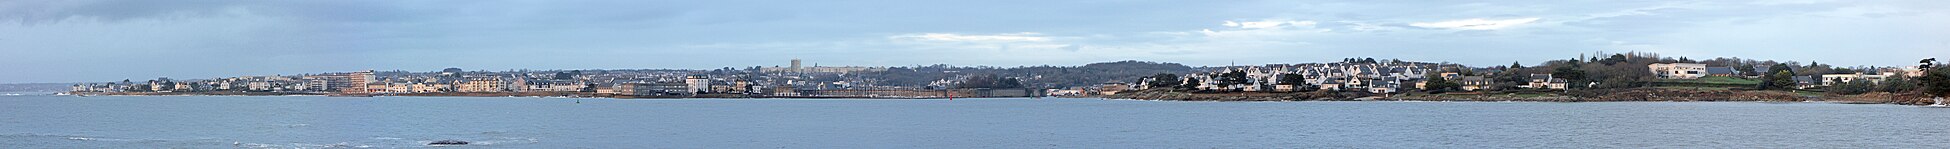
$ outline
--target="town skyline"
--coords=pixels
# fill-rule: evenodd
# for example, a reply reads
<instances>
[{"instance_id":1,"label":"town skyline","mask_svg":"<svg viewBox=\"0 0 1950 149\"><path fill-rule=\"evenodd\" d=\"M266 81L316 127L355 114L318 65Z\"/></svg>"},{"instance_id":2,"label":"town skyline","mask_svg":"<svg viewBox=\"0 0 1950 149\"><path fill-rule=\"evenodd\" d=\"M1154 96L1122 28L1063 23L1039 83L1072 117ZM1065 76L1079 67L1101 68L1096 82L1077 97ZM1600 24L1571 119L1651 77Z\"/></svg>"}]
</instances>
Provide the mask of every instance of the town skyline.
<instances>
[{"instance_id":1,"label":"town skyline","mask_svg":"<svg viewBox=\"0 0 1950 149\"><path fill-rule=\"evenodd\" d=\"M963 67L943 65L903 67L818 66L793 58L787 66L726 67L712 70L667 69L470 71L458 67L426 72L372 70L295 75L243 76L203 79L163 78L100 83L76 83L68 93L82 95L247 95L416 96L545 96L635 98L899 98L1042 97L1046 96L1079 97L1095 96L1132 98L1215 99L1174 93L1180 91L1195 93L1252 92L1263 93L1296 93L1277 98L1282 100L1331 98L1344 99L1378 95L1382 97L1404 93L1485 92L1594 91L1626 89L1661 92L1677 87L1692 90L1770 90L1750 93L1771 95L1767 99L1752 95L1750 100L1791 100L1780 91L1817 90L1834 95L1857 95L1874 92L1891 93L1914 91L1921 86L1935 86L1926 89L1940 89L1945 77L1934 58L1920 60L1915 66L1873 67L1839 67L1829 64L1734 58L1694 59L1633 52L1629 53L1596 53L1588 57L1550 61L1528 65L1482 66L1369 58L1345 58L1337 62L1242 65L1219 67L1192 67L1175 63L1136 61L1101 62L1078 66L995 67ZM1127 91L1141 96L1119 96ZM1217 97L1244 97L1223 94Z\"/></svg>"},{"instance_id":2,"label":"town skyline","mask_svg":"<svg viewBox=\"0 0 1950 149\"><path fill-rule=\"evenodd\" d=\"M778 65L778 60L798 58L834 66L898 66L944 64L963 66L1003 66L1071 65L1126 60L1170 62L1196 66L1312 62L1347 57L1372 57L1486 66L1569 58L1581 53L1638 51L1702 59L1732 57L1829 63L1844 66L1901 66L1908 59L1950 56L1950 31L1936 26L1950 22L1950 2L1918 0L1860 1L1783 0L1606 2L1602 1L1497 2L1256 1L1235 2L1135 1L1114 3L1026 1L780 2L700 1L683 2L525 1L406 2L390 1L275 2L212 0L193 3L109 0L91 1L29 1L0 2L0 56L0 75L0 83L67 82L160 76L190 77L344 71L369 69L425 70L454 67L486 70L656 68L698 69Z\"/></svg>"},{"instance_id":3,"label":"town skyline","mask_svg":"<svg viewBox=\"0 0 1950 149\"><path fill-rule=\"evenodd\" d=\"M742 69L757 67L785 67L790 65L790 61L804 61L801 59L778 60L775 65L730 66L683 68L582 68L560 69L511 68L495 69L483 69L460 67L443 67L423 69L383 69L379 68L344 70L321 70L305 72L282 72L267 74L214 74L217 76L181 77L162 75L156 75L141 77L121 78L135 80L163 78L188 79L199 79L246 76L270 76L319 74L368 70L379 71L428 72L438 72L444 69L459 68L469 71L494 72L550 71L589 70L710 70L727 68ZM1067 67L1082 66L1086 64L1128 61L1168 63L1196 67L1260 66L1265 65L1318 63L1331 63L1336 62L1340 60L1327 60L1304 62L1244 63L1233 62L1215 65L1196 65L1176 62L1139 60L1115 60L1063 65L1048 64L1040 65L997 66L989 65L922 64L906 65L843 65L821 64L815 61L807 61L803 65L807 67L821 66L826 67L877 67L881 68L904 67L921 67L941 65L956 67L988 67L1003 68L1044 66ZM1798 64L1807 64L1812 62L1839 67L1899 67L1914 66L1913 62L1902 65L1859 65L1837 64L1815 61L1782 60L1760 59L1741 57L1715 57L1719 58L1738 58L1748 60L1764 60ZM1412 62L1423 62L1449 64L1454 64L1476 68L1484 68L1502 66L1509 66L1509 62L1498 64L1476 65L1443 61L1428 61L1407 59L1372 57L1348 57L1356 59L1367 58L1383 60L1398 60ZM90 80L62 82L0 82L1 84L69 83L77 83L100 82L105 79L94 79ZM1628 54L1633 52L1613 53L1605 53L1603 50L1579 55L1590 59L1594 57L1603 57L1598 54ZM1551 61L1575 59L1576 58L1561 58L1557 59L1537 60L1533 62L1517 61L1512 62L1530 65ZM1696 58L1686 57L1692 60L1705 60L1714 58Z\"/></svg>"},{"instance_id":4,"label":"town skyline","mask_svg":"<svg viewBox=\"0 0 1950 149\"><path fill-rule=\"evenodd\" d=\"M1950 60L1950 12L1950 0L1519 0L1415 1L1335 0L347 0L0 0L0 116L0 148L965 148L1950 148Z\"/></svg>"}]
</instances>

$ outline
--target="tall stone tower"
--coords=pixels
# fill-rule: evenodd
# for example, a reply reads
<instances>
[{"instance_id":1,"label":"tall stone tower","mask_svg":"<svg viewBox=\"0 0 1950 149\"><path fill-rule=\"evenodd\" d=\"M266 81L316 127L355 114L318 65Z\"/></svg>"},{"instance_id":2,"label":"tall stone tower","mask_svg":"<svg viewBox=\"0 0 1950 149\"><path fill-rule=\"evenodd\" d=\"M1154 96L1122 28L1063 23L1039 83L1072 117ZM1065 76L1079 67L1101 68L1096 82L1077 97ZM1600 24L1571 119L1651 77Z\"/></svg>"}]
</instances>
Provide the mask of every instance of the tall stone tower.
<instances>
[{"instance_id":1,"label":"tall stone tower","mask_svg":"<svg viewBox=\"0 0 1950 149\"><path fill-rule=\"evenodd\" d=\"M799 59L792 59L788 71L791 72L800 72L802 68L801 65L801 60Z\"/></svg>"}]
</instances>

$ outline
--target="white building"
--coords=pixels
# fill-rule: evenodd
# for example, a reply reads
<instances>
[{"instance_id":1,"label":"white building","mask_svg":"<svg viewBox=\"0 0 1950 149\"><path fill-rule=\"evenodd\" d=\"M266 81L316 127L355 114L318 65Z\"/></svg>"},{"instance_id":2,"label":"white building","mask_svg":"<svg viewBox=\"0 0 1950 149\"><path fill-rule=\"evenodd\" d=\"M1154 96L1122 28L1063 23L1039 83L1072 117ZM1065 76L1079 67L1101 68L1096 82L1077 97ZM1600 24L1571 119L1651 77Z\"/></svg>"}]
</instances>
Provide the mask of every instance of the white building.
<instances>
[{"instance_id":1,"label":"white building","mask_svg":"<svg viewBox=\"0 0 1950 149\"><path fill-rule=\"evenodd\" d=\"M1831 86L1837 83L1841 83L1853 81L1858 80L1866 80L1878 84L1888 76L1884 75L1867 75L1860 73L1855 73L1853 74L1827 74L1821 75L1821 80L1818 81L1824 86Z\"/></svg>"},{"instance_id":2,"label":"white building","mask_svg":"<svg viewBox=\"0 0 1950 149\"><path fill-rule=\"evenodd\" d=\"M1689 63L1656 63L1648 65L1651 72L1660 78L1665 79L1696 79L1707 75L1705 64Z\"/></svg>"},{"instance_id":3,"label":"white building","mask_svg":"<svg viewBox=\"0 0 1950 149\"><path fill-rule=\"evenodd\" d=\"M687 86L687 92L694 93L702 91L707 91L709 88L709 80L702 76L688 76L684 81Z\"/></svg>"}]
</instances>

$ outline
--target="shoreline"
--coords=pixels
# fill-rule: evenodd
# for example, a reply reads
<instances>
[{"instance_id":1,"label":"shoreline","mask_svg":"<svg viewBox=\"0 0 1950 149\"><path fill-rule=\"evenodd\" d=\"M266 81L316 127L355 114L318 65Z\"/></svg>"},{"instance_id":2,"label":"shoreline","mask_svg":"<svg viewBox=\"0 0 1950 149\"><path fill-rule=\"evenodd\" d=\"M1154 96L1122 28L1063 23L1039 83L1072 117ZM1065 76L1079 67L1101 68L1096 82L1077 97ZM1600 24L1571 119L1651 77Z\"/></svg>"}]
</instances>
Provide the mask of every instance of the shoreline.
<instances>
[{"instance_id":1,"label":"shoreline","mask_svg":"<svg viewBox=\"0 0 1950 149\"><path fill-rule=\"evenodd\" d=\"M1143 102L1550 102L1550 100L1143 100ZM92 94L92 96L255 96L255 94ZM606 98L606 96L450 96L450 98ZM1763 102L1763 100L1609 100L1609 102ZM1043 98L1096 98L1096 100L1139 100L1139 98L1102 98L1102 96L1043 96ZM858 98L858 100L946 100L946 98ZM610 100L690 100L690 98L610 98ZM1817 102L1817 104L1860 104L1860 102L1825 102L1825 100L1804 100L1804 102ZM807 100L807 98L778 98L778 96L770 96L770 98L753 98L753 100ZM333 96L333 98L375 98L383 94L374 94L374 96ZM441 96L396 96L396 98L441 98ZM285 94L285 96L324 96L324 94ZM1010 96L1010 98L1037 98L1037 96ZM1780 104L1790 104L1790 102L1780 102ZM64 96L72 96L72 94L64 94Z\"/></svg>"},{"instance_id":2,"label":"shoreline","mask_svg":"<svg viewBox=\"0 0 1950 149\"><path fill-rule=\"evenodd\" d=\"M1194 92L1166 90L1140 90L1099 97L1110 99L1172 101L1256 102L1307 101L1408 101L1431 102L1770 102L1793 103L1814 102L1840 104L1885 104L1918 106L1932 104L1930 100L1917 93L1873 93L1857 95L1824 95L1816 96L1784 91L1747 91L1635 88L1633 89L1614 89L1567 91L1520 91L1489 93L1484 92L1375 94L1362 92Z\"/></svg>"},{"instance_id":3,"label":"shoreline","mask_svg":"<svg viewBox=\"0 0 1950 149\"><path fill-rule=\"evenodd\" d=\"M1040 98L1038 97L1013 97L999 96L995 97L975 96L941 97L897 97L873 96L861 97L839 96L778 96L731 94L710 94L691 96L639 96L613 95L578 92L512 92L490 93L423 93L355 95L320 93L278 92L112 92L58 92L41 95L95 96L315 96L338 97L525 97L548 98L596 98L619 99L876 99L889 100L912 99L944 99L967 98Z\"/></svg>"},{"instance_id":4,"label":"shoreline","mask_svg":"<svg viewBox=\"0 0 1950 149\"><path fill-rule=\"evenodd\" d=\"M1131 93L1103 96L1046 96L1052 98L1096 98L1102 100L1163 101L1196 102L1299 102L1322 101L1338 102L1349 101L1372 102L1545 102L1568 103L1593 102L1743 102L1766 103L1812 103L1835 104L1883 104L1913 106L1930 105L1923 99L1908 100L1874 99L1879 98L1910 96L1914 95L1888 93L1840 96L1796 96L1791 100L1718 96L1701 96L1669 97L1655 100L1645 99L1619 99L1593 98L1559 95L1527 97L1519 97L1502 95L1467 94L1475 97L1461 96L1453 96L1459 94L1351 94L1316 92L1271 93L1265 92L1243 93L1206 93L1162 92L1181 94L1172 96L1180 98L1166 98L1158 96L1156 91L1135 91ZM561 92L499 93L378 94L359 96L349 96L313 93L245 92L181 92L159 93L152 92L134 93L86 93L58 92L42 95L62 95L61 93L72 96L303 96L314 97L318 96L331 97L519 97L552 98L649 99L821 99L916 100L936 100L949 98L881 97L818 97L796 96L727 96L719 95L686 97L666 96L654 97L608 96L585 93ZM957 98L990 99L998 98L1045 98L1043 97L953 97ZM1331 98L1323 96L1341 96L1344 95L1363 95L1358 97L1348 98Z\"/></svg>"},{"instance_id":5,"label":"shoreline","mask_svg":"<svg viewBox=\"0 0 1950 149\"><path fill-rule=\"evenodd\" d=\"M1141 102L1546 102L1546 100L1141 100ZM1615 102L1755 102L1755 104L1860 104L1860 102L1823 102L1823 100L1806 100L1806 102L1761 102L1761 100L1615 100ZM1135 98L1100 98L1100 100L1135 100ZM1560 104L1581 104L1581 102L1560 102ZM1891 104L1891 106L1903 106L1903 104Z\"/></svg>"}]
</instances>

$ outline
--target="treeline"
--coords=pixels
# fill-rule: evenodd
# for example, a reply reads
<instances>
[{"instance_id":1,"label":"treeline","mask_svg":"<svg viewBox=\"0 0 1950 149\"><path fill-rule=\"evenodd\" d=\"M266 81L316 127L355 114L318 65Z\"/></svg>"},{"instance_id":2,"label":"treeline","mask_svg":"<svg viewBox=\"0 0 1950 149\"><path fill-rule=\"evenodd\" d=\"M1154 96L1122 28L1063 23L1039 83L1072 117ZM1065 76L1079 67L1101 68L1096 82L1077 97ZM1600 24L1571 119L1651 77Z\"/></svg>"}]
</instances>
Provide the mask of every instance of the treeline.
<instances>
[{"instance_id":1,"label":"treeline","mask_svg":"<svg viewBox=\"0 0 1950 149\"><path fill-rule=\"evenodd\" d=\"M1652 80L1658 78L1650 72L1648 65L1655 63L1675 63L1684 62L1683 58L1677 59L1656 57L1656 55L1626 54L1613 54L1608 56L1546 61L1541 65L1533 67L1524 67L1515 62L1502 73L1494 74L1498 81L1498 89L1502 89L1504 85L1515 86L1508 83L1521 83L1516 81L1529 82L1529 74L1549 74L1553 77L1565 79L1568 88L1574 89L1595 88L1599 89L1644 87Z\"/></svg>"},{"instance_id":2,"label":"treeline","mask_svg":"<svg viewBox=\"0 0 1950 149\"><path fill-rule=\"evenodd\" d=\"M1659 78L1650 71L1648 65L1656 63L1698 63L1714 67L1729 67L1738 73L1737 78L1746 79L1749 75L1761 83L1740 89L1785 90L1797 89L1798 82L1792 79L1796 76L1806 76L1818 79L1820 74L1843 74L1860 73L1875 74L1878 67L1838 67L1814 62L1806 63L1791 61L1756 60L1731 57L1697 60L1685 57L1663 57L1650 53L1618 53L1547 61L1538 65L1527 66L1519 62L1514 62L1509 65L1464 69L1442 69L1428 75L1428 86L1434 91L1449 91L1458 90L1458 80L1445 80L1433 75L1434 73L1455 72L1466 75L1481 76L1494 80L1484 89L1492 91L1513 90L1524 90L1517 87L1530 82L1532 74L1548 74L1555 78L1564 79L1569 89L1606 89L1654 87ZM1871 80L1856 80L1844 82L1835 82L1835 86L1826 87L1819 90L1840 94L1857 94L1869 92L1901 92L1918 90L1928 86L1922 78L1889 77L1877 83ZM1840 81L1838 80L1815 80L1819 81Z\"/></svg>"},{"instance_id":3,"label":"treeline","mask_svg":"<svg viewBox=\"0 0 1950 149\"><path fill-rule=\"evenodd\" d=\"M963 80L961 83L956 85L956 88L1022 88L1024 87L1019 79L1011 77L1003 77L993 74L984 74L980 75L975 75Z\"/></svg>"},{"instance_id":4,"label":"treeline","mask_svg":"<svg viewBox=\"0 0 1950 149\"><path fill-rule=\"evenodd\" d=\"M1837 80L1829 80L1837 83L1821 88L1824 92L1843 95L1852 95L1876 92L1884 92L1897 93L1914 91L1921 88L1923 82L1906 77L1889 77L1877 82L1873 82L1870 80L1862 79L1845 81Z\"/></svg>"},{"instance_id":5,"label":"treeline","mask_svg":"<svg viewBox=\"0 0 1950 149\"><path fill-rule=\"evenodd\" d=\"M1950 96L1950 67L1944 67L1941 63L1937 63L1933 58L1922 60L1921 63L1930 64L1923 68L1927 70L1924 75L1916 78L1920 89L1924 93L1922 94L1938 97Z\"/></svg>"},{"instance_id":6,"label":"treeline","mask_svg":"<svg viewBox=\"0 0 1950 149\"><path fill-rule=\"evenodd\" d=\"M1915 93L1937 97L1950 96L1950 67L1942 67L1943 63L1937 63L1933 58L1921 60L1918 64L1924 64L1918 67L1924 72L1921 76L1912 77L1900 75L1892 75L1878 81L1862 79L1849 80L1845 81L1841 80L1825 80L1832 81L1832 85L1821 88L1824 91L1832 94L1849 95L1877 92L1898 93Z\"/></svg>"},{"instance_id":7,"label":"treeline","mask_svg":"<svg viewBox=\"0 0 1950 149\"><path fill-rule=\"evenodd\" d=\"M1478 74L1497 78L1491 90L1510 89L1529 80L1529 74L1546 74L1565 79L1571 89L1602 89L1652 87L1658 78L1649 70L1648 65L1655 63L1698 63L1713 67L1728 67L1738 72L1738 76L1751 76L1759 82L1750 87L1736 89L1769 90L1797 90L1802 82L1794 80L1797 75L1814 79L1812 83L1820 84L1826 81L1833 85L1814 88L1809 91L1820 91L1833 94L1848 95L1876 92L1902 93L1907 92L1921 92L1940 96L1950 89L1950 71L1942 67L1937 67L1926 70L1924 76L1912 78L1898 74L1882 74L1890 76L1880 80L1857 79L1848 81L1838 80L1820 80L1822 74L1878 74L1881 67L1839 67L1815 62L1803 63L1792 61L1754 60L1734 57L1697 60L1684 57L1660 57L1655 54L1641 53L1628 53L1624 54L1613 54L1602 57L1591 57L1548 61L1541 65L1529 67L1516 63L1506 66L1496 66L1484 68L1490 70L1502 70L1498 72ZM1934 64L1932 59L1920 62Z\"/></svg>"}]
</instances>

